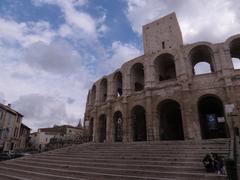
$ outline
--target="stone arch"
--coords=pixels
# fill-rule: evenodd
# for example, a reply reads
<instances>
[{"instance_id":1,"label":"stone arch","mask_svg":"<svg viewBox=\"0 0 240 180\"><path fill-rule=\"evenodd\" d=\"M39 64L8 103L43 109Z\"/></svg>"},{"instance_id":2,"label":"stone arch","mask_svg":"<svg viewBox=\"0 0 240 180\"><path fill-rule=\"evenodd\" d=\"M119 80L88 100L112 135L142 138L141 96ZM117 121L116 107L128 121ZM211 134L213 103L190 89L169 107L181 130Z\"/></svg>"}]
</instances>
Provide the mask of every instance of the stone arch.
<instances>
[{"instance_id":1,"label":"stone arch","mask_svg":"<svg viewBox=\"0 0 240 180\"><path fill-rule=\"evenodd\" d=\"M193 76L194 75L196 75L209 73L214 72L214 63L213 52L211 48L209 46L205 45L198 45L191 49L190 54L189 53L192 69Z\"/></svg>"},{"instance_id":2,"label":"stone arch","mask_svg":"<svg viewBox=\"0 0 240 180\"><path fill-rule=\"evenodd\" d=\"M96 85L94 84L91 91L91 104L94 105L96 98Z\"/></svg>"},{"instance_id":3,"label":"stone arch","mask_svg":"<svg viewBox=\"0 0 240 180\"><path fill-rule=\"evenodd\" d=\"M137 105L135 106L134 106L131 112L132 127L133 133L133 141L146 141L147 139L147 134L146 123L146 119L145 110L143 106Z\"/></svg>"},{"instance_id":4,"label":"stone arch","mask_svg":"<svg viewBox=\"0 0 240 180\"><path fill-rule=\"evenodd\" d=\"M170 99L166 99L159 103L157 107L157 111L159 122L159 135L161 140L184 140L184 134L182 118L181 109L181 105L175 100Z\"/></svg>"},{"instance_id":5,"label":"stone arch","mask_svg":"<svg viewBox=\"0 0 240 180\"><path fill-rule=\"evenodd\" d=\"M159 55L154 61L155 70L156 74L156 77L157 81L162 81L172 79L176 79L176 72L174 56L168 53L166 53Z\"/></svg>"},{"instance_id":6,"label":"stone arch","mask_svg":"<svg viewBox=\"0 0 240 180\"><path fill-rule=\"evenodd\" d=\"M103 78L100 83L100 102L105 102L107 98L107 95L108 83L106 78Z\"/></svg>"},{"instance_id":7,"label":"stone arch","mask_svg":"<svg viewBox=\"0 0 240 180\"><path fill-rule=\"evenodd\" d=\"M208 94L200 97L198 101L198 112L200 124L202 139L206 139L223 138L227 138L228 136L228 130L227 125L225 119L224 107L222 102L220 98L218 96L210 94Z\"/></svg>"},{"instance_id":8,"label":"stone arch","mask_svg":"<svg viewBox=\"0 0 240 180\"><path fill-rule=\"evenodd\" d=\"M229 47L230 49L231 58L233 65L234 69L240 69L240 37L237 38L232 40L229 46L231 47Z\"/></svg>"},{"instance_id":9,"label":"stone arch","mask_svg":"<svg viewBox=\"0 0 240 180\"><path fill-rule=\"evenodd\" d=\"M116 111L114 114L113 118L114 124L113 122L114 126L114 138L116 142L122 142L123 140L123 116L121 112L122 111Z\"/></svg>"},{"instance_id":10,"label":"stone arch","mask_svg":"<svg viewBox=\"0 0 240 180\"><path fill-rule=\"evenodd\" d=\"M131 86L134 91L140 91L144 89L144 67L142 63L135 63L131 68Z\"/></svg>"},{"instance_id":11,"label":"stone arch","mask_svg":"<svg viewBox=\"0 0 240 180\"><path fill-rule=\"evenodd\" d=\"M99 127L98 131L99 137L99 142L102 142L106 141L106 132L107 118L105 114L101 114L103 115L100 115L99 120Z\"/></svg>"},{"instance_id":12,"label":"stone arch","mask_svg":"<svg viewBox=\"0 0 240 180\"><path fill-rule=\"evenodd\" d=\"M114 96L117 97L121 97L123 93L123 86L122 73L119 71L115 73L113 78L114 92Z\"/></svg>"}]
</instances>

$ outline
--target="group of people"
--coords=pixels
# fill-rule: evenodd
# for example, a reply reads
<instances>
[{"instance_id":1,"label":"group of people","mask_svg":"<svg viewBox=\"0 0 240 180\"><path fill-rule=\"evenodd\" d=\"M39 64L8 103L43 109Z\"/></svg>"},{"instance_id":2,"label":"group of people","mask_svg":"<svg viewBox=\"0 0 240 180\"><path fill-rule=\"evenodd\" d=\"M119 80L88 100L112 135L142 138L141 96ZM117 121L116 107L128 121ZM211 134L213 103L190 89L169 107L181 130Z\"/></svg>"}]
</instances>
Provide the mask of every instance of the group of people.
<instances>
[{"instance_id":1,"label":"group of people","mask_svg":"<svg viewBox=\"0 0 240 180\"><path fill-rule=\"evenodd\" d=\"M217 172L219 174L225 174L225 170L224 159L221 157L217 155L219 154L215 153L209 153L211 154L206 154L206 155L202 161L207 172Z\"/></svg>"}]
</instances>

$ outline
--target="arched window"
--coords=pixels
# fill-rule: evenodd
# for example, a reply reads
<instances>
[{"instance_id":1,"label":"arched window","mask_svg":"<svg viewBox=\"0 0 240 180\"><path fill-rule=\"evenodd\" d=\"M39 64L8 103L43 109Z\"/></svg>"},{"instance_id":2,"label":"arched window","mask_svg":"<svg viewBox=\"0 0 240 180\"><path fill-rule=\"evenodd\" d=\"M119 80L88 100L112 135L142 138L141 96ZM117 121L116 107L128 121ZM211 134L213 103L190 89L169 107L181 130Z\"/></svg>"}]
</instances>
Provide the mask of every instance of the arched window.
<instances>
[{"instance_id":1,"label":"arched window","mask_svg":"<svg viewBox=\"0 0 240 180\"><path fill-rule=\"evenodd\" d=\"M155 71L157 76L158 81L162 81L172 79L176 79L176 71L175 67L174 58L171 54L163 54L159 56L158 56L155 61L154 63L155 67Z\"/></svg>"},{"instance_id":2,"label":"arched window","mask_svg":"<svg viewBox=\"0 0 240 180\"><path fill-rule=\"evenodd\" d=\"M203 140L204 139L224 138L228 137L227 132L227 128L224 111L224 107L222 102L218 97L211 95L205 95L200 98L198 102L198 110L200 123L202 135Z\"/></svg>"},{"instance_id":3,"label":"arched window","mask_svg":"<svg viewBox=\"0 0 240 180\"><path fill-rule=\"evenodd\" d=\"M105 102L107 98L107 89L108 85L107 80L105 77L104 80L103 78L100 84L100 100L101 102Z\"/></svg>"},{"instance_id":4,"label":"arched window","mask_svg":"<svg viewBox=\"0 0 240 180\"><path fill-rule=\"evenodd\" d=\"M173 100L168 99L170 100L165 100L158 105L157 109L159 121L159 135L161 140L183 140L184 138L183 127L182 122L181 107L179 103Z\"/></svg>"},{"instance_id":5,"label":"arched window","mask_svg":"<svg viewBox=\"0 0 240 180\"><path fill-rule=\"evenodd\" d=\"M147 136L146 121L145 111L144 107L138 105L134 107L131 112L132 125L133 135L133 140L136 141L145 141L147 140Z\"/></svg>"},{"instance_id":6,"label":"arched window","mask_svg":"<svg viewBox=\"0 0 240 180\"><path fill-rule=\"evenodd\" d=\"M115 97L121 97L123 92L122 87L122 73L121 72L117 72L116 74L115 72L114 79L114 93Z\"/></svg>"},{"instance_id":7,"label":"arched window","mask_svg":"<svg viewBox=\"0 0 240 180\"><path fill-rule=\"evenodd\" d=\"M116 143L117 142L122 142L123 138L123 120L122 113L119 111L118 111L114 113L113 119L114 121L114 125L115 135L114 135Z\"/></svg>"},{"instance_id":8,"label":"arched window","mask_svg":"<svg viewBox=\"0 0 240 180\"><path fill-rule=\"evenodd\" d=\"M94 105L96 98L96 85L93 85L91 92L91 104Z\"/></svg>"},{"instance_id":9,"label":"arched window","mask_svg":"<svg viewBox=\"0 0 240 180\"><path fill-rule=\"evenodd\" d=\"M133 65L131 69L131 85L133 90L136 91L140 91L144 89L144 68L143 64L139 63L137 63Z\"/></svg>"},{"instance_id":10,"label":"arched window","mask_svg":"<svg viewBox=\"0 0 240 180\"><path fill-rule=\"evenodd\" d=\"M230 51L233 65L234 69L240 69L240 38L233 40L230 45Z\"/></svg>"},{"instance_id":11,"label":"arched window","mask_svg":"<svg viewBox=\"0 0 240 180\"><path fill-rule=\"evenodd\" d=\"M204 74L214 72L213 59L213 54L211 50L208 46L202 45L200 45L193 48L190 53L190 58L192 66L192 71L194 75Z\"/></svg>"}]
</instances>

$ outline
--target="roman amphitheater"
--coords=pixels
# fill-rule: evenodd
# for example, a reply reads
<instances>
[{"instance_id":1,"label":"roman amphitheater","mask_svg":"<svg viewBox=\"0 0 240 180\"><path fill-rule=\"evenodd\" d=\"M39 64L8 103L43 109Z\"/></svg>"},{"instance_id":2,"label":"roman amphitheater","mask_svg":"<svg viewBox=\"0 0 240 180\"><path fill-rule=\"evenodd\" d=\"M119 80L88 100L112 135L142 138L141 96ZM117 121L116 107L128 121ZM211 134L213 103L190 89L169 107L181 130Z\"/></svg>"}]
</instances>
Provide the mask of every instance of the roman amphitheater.
<instances>
[{"instance_id":1,"label":"roman amphitheater","mask_svg":"<svg viewBox=\"0 0 240 180\"><path fill-rule=\"evenodd\" d=\"M88 95L86 108L84 125L89 135L91 142L80 144L73 144L63 148L24 157L0 163L0 180L50 180L54 179L63 180L77 180L81 179L98 180L237 180L237 169L240 176L240 152L239 136L236 132L239 125L240 91L240 69L237 69L236 61L240 61L240 35L232 36L222 43L213 44L208 42L199 42L192 44L183 44L182 35L174 12L143 27L144 49L144 55L128 61L113 73L105 76L94 83ZM207 173L202 161L205 156L212 152L216 153L221 157L225 158L226 173L220 174L216 172Z\"/></svg>"},{"instance_id":2,"label":"roman amphitheater","mask_svg":"<svg viewBox=\"0 0 240 180\"><path fill-rule=\"evenodd\" d=\"M233 66L235 62L240 61L240 35L235 35L225 40L225 42L213 44L205 41L188 44L183 44L182 34L175 13L172 13L143 27L144 54L123 64L122 66L111 74L104 76L94 83L88 95L85 116L85 123L89 128L89 132L94 142L112 142L121 141L125 142L138 141L184 140L193 140L224 138L230 137L233 127L239 127L240 93L240 70Z\"/></svg>"}]
</instances>

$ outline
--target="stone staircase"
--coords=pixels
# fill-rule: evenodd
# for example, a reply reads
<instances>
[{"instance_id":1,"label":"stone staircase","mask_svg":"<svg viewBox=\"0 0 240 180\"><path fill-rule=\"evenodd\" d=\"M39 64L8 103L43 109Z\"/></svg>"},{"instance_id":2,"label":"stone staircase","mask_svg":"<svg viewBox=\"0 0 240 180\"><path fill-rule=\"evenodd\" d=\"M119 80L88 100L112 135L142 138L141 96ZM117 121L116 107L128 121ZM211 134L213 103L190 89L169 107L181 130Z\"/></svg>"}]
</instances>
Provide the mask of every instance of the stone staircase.
<instances>
[{"instance_id":1,"label":"stone staircase","mask_svg":"<svg viewBox=\"0 0 240 180\"><path fill-rule=\"evenodd\" d=\"M143 179L154 180L227 180L227 175L218 175L215 173L206 173L202 163L202 159L206 153L214 152L227 157L229 152L229 139L217 139L213 140L191 141L172 141L150 142L116 143L88 143L80 145L74 145L65 148L24 157L22 158L1 162L0 167L0 180L50 180L54 179L61 180L79 180L83 179L100 180L116 180L120 179L127 180L139 180Z\"/></svg>"}]
</instances>

